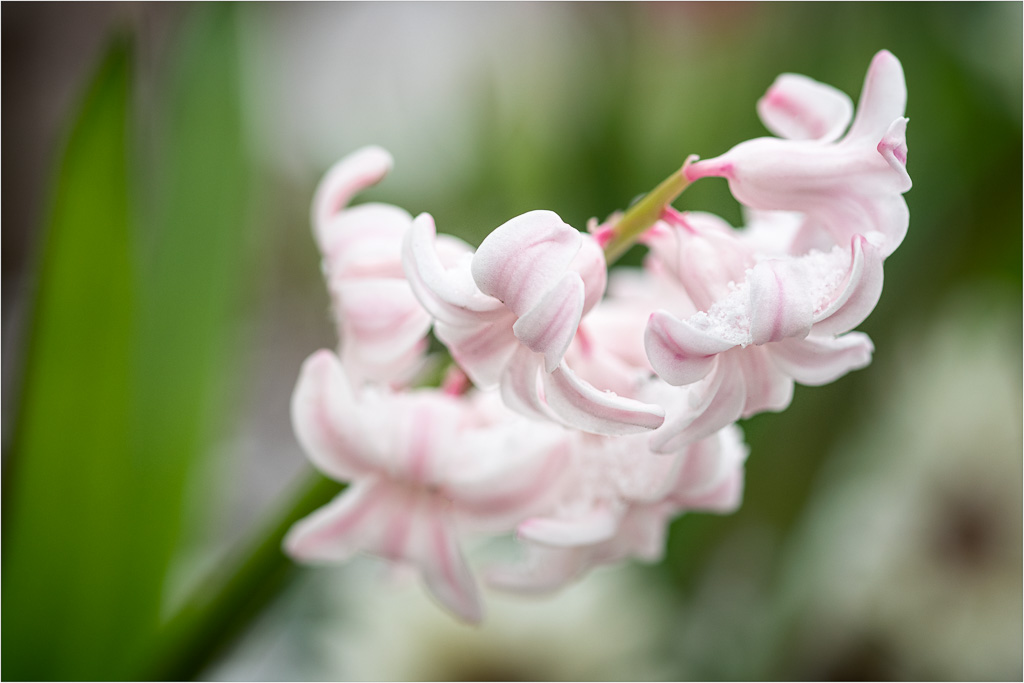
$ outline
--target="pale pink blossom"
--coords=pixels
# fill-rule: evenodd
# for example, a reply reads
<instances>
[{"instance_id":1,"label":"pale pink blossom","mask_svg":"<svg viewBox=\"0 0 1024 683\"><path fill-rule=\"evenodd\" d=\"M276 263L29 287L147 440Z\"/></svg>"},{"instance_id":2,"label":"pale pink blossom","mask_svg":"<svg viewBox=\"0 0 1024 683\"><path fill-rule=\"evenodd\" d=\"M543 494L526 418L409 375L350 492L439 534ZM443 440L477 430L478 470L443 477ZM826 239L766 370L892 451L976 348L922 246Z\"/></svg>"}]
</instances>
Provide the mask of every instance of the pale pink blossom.
<instances>
[{"instance_id":1,"label":"pale pink blossom","mask_svg":"<svg viewBox=\"0 0 1024 683\"><path fill-rule=\"evenodd\" d=\"M697 444L682 444L667 456L650 452L650 442L666 425L651 433L613 437L576 433L572 463L549 510L518 525L518 539L527 546L526 563L496 570L490 577L492 584L508 589L533 592L553 590L595 566L633 557L653 561L661 556L666 526L683 509L731 510L738 504L742 486L742 464L748 452L735 425ZM671 406L676 390L654 377L643 346L646 312L659 303L676 300L682 289L666 274L653 269L622 269L612 272L608 295L585 317L566 355L584 380L615 388L620 394L652 404Z\"/></svg>"},{"instance_id":2,"label":"pale pink blossom","mask_svg":"<svg viewBox=\"0 0 1024 683\"><path fill-rule=\"evenodd\" d=\"M881 251L860 235L853 237L848 247L835 247L827 252L813 250L803 255L762 258L722 223L686 217L684 221L661 225L662 233L652 240L650 260L679 275L689 296L678 305L685 319L663 308L651 314L645 334L645 347L653 368L669 385L687 386L685 398L667 406L666 424L651 438L655 451L670 451L682 444L704 438L737 419L765 411L785 410L791 401L794 381L812 385L825 384L869 363L873 346L863 333L846 333L864 320L880 298L883 276ZM706 253L703 263L688 255Z\"/></svg>"},{"instance_id":3,"label":"pale pink blossom","mask_svg":"<svg viewBox=\"0 0 1024 683\"><path fill-rule=\"evenodd\" d=\"M743 468L748 452L738 428L733 425L713 436L665 457L650 453L642 436L615 438L581 435L579 458L564 481L557 502L548 515L527 520L518 527L518 537L525 547L526 557L521 563L492 569L488 574L488 582L495 587L520 592L549 592L577 579L595 566L614 563L632 557L652 563L663 556L667 527L673 518L686 511L731 512L738 507L742 493Z\"/></svg>"},{"instance_id":4,"label":"pale pink blossom","mask_svg":"<svg viewBox=\"0 0 1024 683\"><path fill-rule=\"evenodd\" d=\"M351 485L331 503L296 524L285 538L285 548L294 558L308 562L340 562L362 552L416 567L433 596L459 617L472 623L481 620L481 608L476 584L460 548L460 539L468 532L502 533L546 507L567 463L566 431L555 426L523 424L526 420L506 410L498 417L493 406L478 410L473 401L429 389L394 394L369 386L357 391L350 384L336 355L320 350L305 362L293 397L292 418L298 439L313 464L325 475Z\"/></svg>"},{"instance_id":5,"label":"pale pink blossom","mask_svg":"<svg viewBox=\"0 0 1024 683\"><path fill-rule=\"evenodd\" d=\"M555 590L600 565L632 558L660 560L670 520L689 511L732 512L741 503L747 450L735 420L788 407L796 384L822 385L871 362L871 339L853 330L871 313L881 295L884 263L907 231L906 88L899 60L883 50L872 61L856 112L846 94L803 76L781 75L758 103L758 115L776 137L750 140L713 159L687 164L660 187L678 193L688 179L723 176L744 208L748 226L737 230L712 214L676 212L660 188L638 210L581 233L549 211L533 211L509 220L486 237L477 249L437 232L432 218L382 204L347 205L357 193L379 181L393 165L387 152L367 147L339 162L324 178L313 204L313 223L339 327L341 357L320 350L305 362L291 403L297 437L315 467L349 487L334 501L293 526L284 547L296 559L312 562L344 561L361 552L414 568L439 602L466 622L480 621L482 610L476 582L461 548L470 535L516 533L526 558L489 573L489 584L526 593ZM430 326L455 361L438 389L403 390L423 363ZM608 273L602 244L615 255L653 221L641 239L650 250L643 268Z\"/></svg>"},{"instance_id":6,"label":"pale pink blossom","mask_svg":"<svg viewBox=\"0 0 1024 683\"><path fill-rule=\"evenodd\" d=\"M586 312L593 308L605 290L606 270L603 254L592 238L565 224L555 213L535 210L512 219L490 233L475 252L448 267L440 259L434 243L437 233L431 216L424 214L416 218L404 246L405 272L415 294L435 319L435 333L478 388L487 389L498 386L505 403L519 412L594 433L615 434L646 432L659 426L665 417L661 408L604 391L577 376L563 359Z\"/></svg>"},{"instance_id":7,"label":"pale pink blossom","mask_svg":"<svg viewBox=\"0 0 1024 683\"><path fill-rule=\"evenodd\" d=\"M905 108L907 95L902 67L894 55L884 50L875 55L867 75L854 121L844 138L836 140L848 124L851 111L845 94L802 76L787 74L779 77L757 106L764 125L782 138L760 138L743 142L719 157L695 162L685 172L690 180L711 176L726 177L733 195L744 204L755 209L798 211L806 218L798 244L822 247L818 230L830 235L833 244L847 246L855 235L866 235L886 258L901 244L909 225L909 213L902 195L912 187L906 168L907 156Z\"/></svg>"},{"instance_id":8,"label":"pale pink blossom","mask_svg":"<svg viewBox=\"0 0 1024 683\"><path fill-rule=\"evenodd\" d=\"M401 246L405 235L412 223L412 218L404 209L384 203L367 203L352 207L347 206L356 194L380 181L393 166L391 155L380 147L369 146L348 155L329 170L317 189L312 206L314 234L323 258L323 267L338 328L341 360L355 382L370 381L407 385L422 364L431 318L413 295L402 269ZM457 241L444 238L439 246L449 261L461 247Z\"/></svg>"}]
</instances>

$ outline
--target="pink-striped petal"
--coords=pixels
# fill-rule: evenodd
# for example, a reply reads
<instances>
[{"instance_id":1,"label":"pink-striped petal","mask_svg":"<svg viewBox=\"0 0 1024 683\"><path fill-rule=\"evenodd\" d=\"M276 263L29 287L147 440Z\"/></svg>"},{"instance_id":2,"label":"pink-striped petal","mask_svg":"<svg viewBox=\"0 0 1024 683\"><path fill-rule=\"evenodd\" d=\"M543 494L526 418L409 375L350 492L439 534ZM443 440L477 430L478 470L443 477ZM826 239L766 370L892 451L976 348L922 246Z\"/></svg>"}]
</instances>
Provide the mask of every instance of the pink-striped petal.
<instances>
[{"instance_id":1,"label":"pink-striped petal","mask_svg":"<svg viewBox=\"0 0 1024 683\"><path fill-rule=\"evenodd\" d=\"M578 231L564 223L555 213L548 211L532 211L511 219L491 232L482 242L472 260L472 277L482 292L501 301L518 316L526 314L563 275L580 250L582 237Z\"/></svg>"},{"instance_id":2,"label":"pink-striped petal","mask_svg":"<svg viewBox=\"0 0 1024 683\"><path fill-rule=\"evenodd\" d=\"M557 547L570 547L590 545L608 540L614 536L624 511L621 506L602 505L593 507L585 514L564 518L532 518L520 524L517 530L519 537L531 541Z\"/></svg>"},{"instance_id":3,"label":"pink-striped petal","mask_svg":"<svg viewBox=\"0 0 1024 683\"><path fill-rule=\"evenodd\" d=\"M291 402L292 422L298 439L308 457L321 472L338 481L344 481L372 472L379 465L367 450L358 422L353 416L355 400L344 372L336 356L328 350L321 350L309 357L303 365Z\"/></svg>"},{"instance_id":4,"label":"pink-striped petal","mask_svg":"<svg viewBox=\"0 0 1024 683\"><path fill-rule=\"evenodd\" d=\"M448 515L437 511L417 519L417 533L410 541L408 556L417 565L428 591L446 608L466 623L477 624L482 620L483 612L476 583L457 541L452 521Z\"/></svg>"},{"instance_id":5,"label":"pink-striped petal","mask_svg":"<svg viewBox=\"0 0 1024 683\"><path fill-rule=\"evenodd\" d=\"M524 347L518 347L508 362L501 377L500 388L501 397L506 406L521 415L542 420L550 420L555 419L541 397L540 375L543 361L541 356Z\"/></svg>"},{"instance_id":6,"label":"pink-striped petal","mask_svg":"<svg viewBox=\"0 0 1024 683\"><path fill-rule=\"evenodd\" d=\"M736 471L741 468L749 453L749 449L743 441L742 433L736 425L730 425L710 437L694 443L681 454L681 464L674 482L672 494L673 499L685 506L689 501L712 493Z\"/></svg>"},{"instance_id":7,"label":"pink-striped petal","mask_svg":"<svg viewBox=\"0 0 1024 683\"><path fill-rule=\"evenodd\" d=\"M889 165L900 177L902 181L900 192L905 192L912 188L912 182L906 168L908 157L908 148L906 138L906 128L909 121L906 117L899 117L892 122L876 148Z\"/></svg>"},{"instance_id":8,"label":"pink-striped petal","mask_svg":"<svg viewBox=\"0 0 1024 683\"><path fill-rule=\"evenodd\" d=\"M405 278L401 266L401 247L404 237L412 222L412 217L404 210L395 206L377 203L367 203L346 209L334 216L329 223L322 227L318 236L318 245L323 256L325 268L330 278L380 277Z\"/></svg>"},{"instance_id":9,"label":"pink-striped petal","mask_svg":"<svg viewBox=\"0 0 1024 683\"><path fill-rule=\"evenodd\" d=\"M563 362L554 372L542 374L541 378L546 402L551 411L566 425L589 433L616 436L641 433L658 428L664 422L665 412L658 406L619 396L609 391L601 391L579 377Z\"/></svg>"},{"instance_id":10,"label":"pink-striped petal","mask_svg":"<svg viewBox=\"0 0 1024 683\"><path fill-rule=\"evenodd\" d=\"M449 325L443 322L435 322L435 334L448 348L453 358L466 373L477 387L485 390L493 388L497 385L509 361L520 345L513 334L511 313L505 311L508 320L484 321L461 326Z\"/></svg>"},{"instance_id":11,"label":"pink-striped petal","mask_svg":"<svg viewBox=\"0 0 1024 683\"><path fill-rule=\"evenodd\" d=\"M392 168L393 160L390 154L381 147L369 146L360 149L345 157L328 170L316 191L312 205L312 221L319 244L328 244L331 238L326 232L334 216L351 201L354 196L363 190L379 182Z\"/></svg>"},{"instance_id":12,"label":"pink-striped petal","mask_svg":"<svg viewBox=\"0 0 1024 683\"><path fill-rule=\"evenodd\" d=\"M750 335L753 343L759 345L791 337L803 337L810 331L813 320L814 307L812 282L806 269L799 262L792 259L773 259L760 263L747 274L749 298Z\"/></svg>"},{"instance_id":13,"label":"pink-striped petal","mask_svg":"<svg viewBox=\"0 0 1024 683\"><path fill-rule=\"evenodd\" d=\"M737 359L723 355L715 367L715 372L693 387L696 399L693 406L678 416L671 416L664 426L653 434L650 443L651 449L657 453L674 453L686 446L709 436L740 418L746 401L746 385Z\"/></svg>"},{"instance_id":14,"label":"pink-striped petal","mask_svg":"<svg viewBox=\"0 0 1024 683\"><path fill-rule=\"evenodd\" d=\"M735 511L740 505L742 501L744 485L744 476L742 471L735 471L724 481L712 490L702 494L682 497L678 503L688 510L709 512L721 514L727 514Z\"/></svg>"},{"instance_id":15,"label":"pink-striped petal","mask_svg":"<svg viewBox=\"0 0 1024 683\"><path fill-rule=\"evenodd\" d=\"M771 358L774 345L759 347L749 347L736 355L735 361L740 368L744 381L746 398L741 417L748 417L766 411L779 412L789 407L794 393L794 383L792 378L778 368Z\"/></svg>"},{"instance_id":16,"label":"pink-striped petal","mask_svg":"<svg viewBox=\"0 0 1024 683\"><path fill-rule=\"evenodd\" d=\"M577 331L584 310L584 282L578 273L568 272L540 299L540 301L520 317L513 326L514 335L528 348L544 356L546 372L552 372L562 360Z\"/></svg>"},{"instance_id":17,"label":"pink-striped petal","mask_svg":"<svg viewBox=\"0 0 1024 683\"><path fill-rule=\"evenodd\" d=\"M865 367L870 363L873 351L873 344L867 335L856 331L838 337L811 335L803 339L788 339L772 346L770 352L774 363L786 374L805 385L818 386L830 383L851 371Z\"/></svg>"},{"instance_id":18,"label":"pink-striped petal","mask_svg":"<svg viewBox=\"0 0 1024 683\"><path fill-rule=\"evenodd\" d=\"M679 320L662 309L651 314L645 331L644 342L647 355L655 372L670 385L681 386L695 382L706 376L713 366L716 355L734 347L735 343L695 327L689 322Z\"/></svg>"},{"instance_id":19,"label":"pink-striped petal","mask_svg":"<svg viewBox=\"0 0 1024 683\"><path fill-rule=\"evenodd\" d=\"M874 309L881 295L883 284L883 252L861 235L855 235L851 242L850 264L842 283L837 287L833 296L815 315L814 334L839 334L852 329L861 323Z\"/></svg>"},{"instance_id":20,"label":"pink-striped petal","mask_svg":"<svg viewBox=\"0 0 1024 683\"><path fill-rule=\"evenodd\" d=\"M471 325L503 315L505 311L499 301L480 292L471 279L467 264L448 268L442 262L435 247L436 229L433 219L429 214L420 214L414 221L403 242L402 257L403 269L414 294L428 312L439 321L455 325Z\"/></svg>"},{"instance_id":21,"label":"pink-striped petal","mask_svg":"<svg viewBox=\"0 0 1024 683\"><path fill-rule=\"evenodd\" d=\"M831 142L839 138L850 122L853 111L852 101L845 93L802 75L784 74L779 76L763 97L757 102L757 111L766 128L779 137L795 140L817 140L823 142Z\"/></svg>"},{"instance_id":22,"label":"pink-striped petal","mask_svg":"<svg viewBox=\"0 0 1024 683\"><path fill-rule=\"evenodd\" d=\"M907 98L906 84L902 67L898 59L890 51L882 50L875 55L869 68L857 107L856 117L845 140L865 138L873 145L882 138L893 121L903 116L905 111Z\"/></svg>"},{"instance_id":23,"label":"pink-striped petal","mask_svg":"<svg viewBox=\"0 0 1024 683\"><path fill-rule=\"evenodd\" d=\"M362 278L338 282L332 287L336 311L340 318L343 354L374 365L384 367L407 355L411 349L419 345L431 327L431 317L414 296L406 280L393 279Z\"/></svg>"},{"instance_id":24,"label":"pink-striped petal","mask_svg":"<svg viewBox=\"0 0 1024 683\"><path fill-rule=\"evenodd\" d=\"M353 484L327 504L295 524L289 531L283 541L284 550L296 560L307 562L344 562L356 554L365 550L368 529L377 524L379 519L388 514L387 507L389 499L385 491L387 484L375 479L364 479Z\"/></svg>"},{"instance_id":25,"label":"pink-striped petal","mask_svg":"<svg viewBox=\"0 0 1024 683\"><path fill-rule=\"evenodd\" d=\"M581 248L569 265L569 270L578 273L583 280L585 295L583 314L586 315L603 297L606 289L608 276L607 265L603 250L594 237L586 233L581 233Z\"/></svg>"},{"instance_id":26,"label":"pink-striped petal","mask_svg":"<svg viewBox=\"0 0 1024 683\"><path fill-rule=\"evenodd\" d=\"M463 620L474 624L482 618L482 611L475 582L458 546L451 517L445 510L446 503L432 495L420 492L387 478L360 481L329 504L296 524L289 532L284 541L285 550L294 558L308 562L335 562L344 561L361 552L393 561L410 563L418 569L428 589L441 604Z\"/></svg>"},{"instance_id":27,"label":"pink-striped petal","mask_svg":"<svg viewBox=\"0 0 1024 683\"><path fill-rule=\"evenodd\" d=\"M459 457L449 458L443 488L445 495L456 502L459 522L475 530L483 529L501 532L509 531L527 517L543 513L561 483L570 463L570 444L567 431L553 425L549 428L534 424L527 425L518 420L508 424L508 428L483 430L463 435Z\"/></svg>"}]
</instances>

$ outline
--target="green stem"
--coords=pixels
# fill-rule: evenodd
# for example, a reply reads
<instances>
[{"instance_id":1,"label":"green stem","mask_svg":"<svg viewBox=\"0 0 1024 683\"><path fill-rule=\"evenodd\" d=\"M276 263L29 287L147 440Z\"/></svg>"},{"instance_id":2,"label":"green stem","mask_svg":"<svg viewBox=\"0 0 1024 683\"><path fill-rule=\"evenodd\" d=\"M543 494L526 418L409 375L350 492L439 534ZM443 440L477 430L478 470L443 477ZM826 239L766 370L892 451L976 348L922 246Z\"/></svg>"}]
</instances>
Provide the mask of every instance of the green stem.
<instances>
[{"instance_id":1,"label":"green stem","mask_svg":"<svg viewBox=\"0 0 1024 683\"><path fill-rule=\"evenodd\" d=\"M253 541L225 565L228 569L211 577L165 627L141 678L151 680L194 680L231 644L255 615L270 602L297 567L282 551L281 546L284 536L294 523L328 502L344 489L344 485L313 472L298 488L297 494L269 526L255 536Z\"/></svg>"},{"instance_id":2,"label":"green stem","mask_svg":"<svg viewBox=\"0 0 1024 683\"><path fill-rule=\"evenodd\" d=\"M663 210L683 192L690 183L685 174L685 169L690 162L688 158L683 167L676 171L640 200L630 207L614 227L612 237L604 248L607 263L611 264L623 255L645 231L649 229L661 216Z\"/></svg>"}]
</instances>

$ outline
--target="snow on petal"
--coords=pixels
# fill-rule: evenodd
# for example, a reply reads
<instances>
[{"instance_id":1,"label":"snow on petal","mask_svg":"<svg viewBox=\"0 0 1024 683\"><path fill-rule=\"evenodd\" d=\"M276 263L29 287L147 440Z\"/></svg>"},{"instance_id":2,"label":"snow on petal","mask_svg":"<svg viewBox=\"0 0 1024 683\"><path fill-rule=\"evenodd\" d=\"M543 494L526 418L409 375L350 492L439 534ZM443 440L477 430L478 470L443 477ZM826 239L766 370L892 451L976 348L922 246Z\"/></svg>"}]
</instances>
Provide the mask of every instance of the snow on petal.
<instances>
[{"instance_id":1,"label":"snow on petal","mask_svg":"<svg viewBox=\"0 0 1024 683\"><path fill-rule=\"evenodd\" d=\"M757 111L766 128L779 137L796 140L816 140L824 142L831 142L839 138L850 122L853 112L852 101L845 93L802 75L792 74L781 74L757 104Z\"/></svg>"},{"instance_id":2,"label":"snow on petal","mask_svg":"<svg viewBox=\"0 0 1024 683\"><path fill-rule=\"evenodd\" d=\"M686 291L687 295L699 309L707 309L713 302L726 294L730 283L742 281L746 270L755 264L754 254L739 238L738 233L721 218L704 212L679 213L670 207L662 214L666 217L645 240L651 251L645 266L650 268L652 261L665 267Z\"/></svg>"},{"instance_id":3,"label":"snow on petal","mask_svg":"<svg viewBox=\"0 0 1024 683\"><path fill-rule=\"evenodd\" d=\"M883 286L883 257L881 251L862 236L855 236L851 242L849 264L845 276L840 284L833 289L815 314L814 331L819 334L837 334L845 332L859 325L872 312L880 298Z\"/></svg>"},{"instance_id":4,"label":"snow on petal","mask_svg":"<svg viewBox=\"0 0 1024 683\"><path fill-rule=\"evenodd\" d=\"M706 330L700 329L689 322L679 320L666 311L660 310L651 314L645 333L644 341L647 354L653 368L662 379L675 386L690 384L703 378L711 371L717 355L735 346L737 342L722 338Z\"/></svg>"}]
</instances>

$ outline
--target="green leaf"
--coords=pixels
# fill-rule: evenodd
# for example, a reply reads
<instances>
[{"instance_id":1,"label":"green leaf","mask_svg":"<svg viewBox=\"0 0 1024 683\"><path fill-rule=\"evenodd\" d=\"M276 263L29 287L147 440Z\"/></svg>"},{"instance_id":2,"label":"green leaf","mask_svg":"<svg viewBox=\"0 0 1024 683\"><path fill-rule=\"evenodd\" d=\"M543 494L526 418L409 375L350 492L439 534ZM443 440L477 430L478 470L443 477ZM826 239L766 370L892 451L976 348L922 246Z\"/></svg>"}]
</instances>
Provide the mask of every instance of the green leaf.
<instances>
[{"instance_id":1,"label":"green leaf","mask_svg":"<svg viewBox=\"0 0 1024 683\"><path fill-rule=\"evenodd\" d=\"M153 170L147 195L152 201L141 211L139 344L137 350L139 400L135 406L132 437L139 456L138 467L145 473L140 482L147 498L147 516L138 520L137 534L157 534L140 546L136 560L140 572L148 576L164 575L181 541L183 521L189 511L190 477L205 456L225 413L223 384L230 371L230 348L238 321L237 304L247 260L246 214L250 173L242 133L234 10L228 5L196 5L184 24L153 120L147 121L155 145L145 167Z\"/></svg>"},{"instance_id":2,"label":"green leaf","mask_svg":"<svg viewBox=\"0 0 1024 683\"><path fill-rule=\"evenodd\" d=\"M129 194L130 190L128 105L130 100L131 50L125 40L115 42L89 88L61 160L49 225L41 257L40 274L28 346L19 414L5 479L3 641L5 679L78 679L117 677L126 645L124 635L155 620L157 595L129 575L132 539L117 533L132 514L132 500L124 493L133 487L128 425L133 401L131 360L135 328L135 298Z\"/></svg>"},{"instance_id":3,"label":"green leaf","mask_svg":"<svg viewBox=\"0 0 1024 683\"><path fill-rule=\"evenodd\" d=\"M137 350L139 399L134 410L132 440L139 457L139 488L146 497L146 506L136 523L134 535L142 540L134 559L140 575L164 579L183 543L184 522L189 513L202 515L206 507L190 482L203 463L228 408L224 387L232 371L244 274L253 272L249 265L252 239L247 219L251 170L243 138L236 10L227 4L195 5L183 26L154 120L149 120L154 146L146 167L154 169L148 194L152 201L142 213L139 342ZM152 670L152 663L139 658L133 670L138 677ZM146 655L161 644L150 639L145 648Z\"/></svg>"},{"instance_id":4,"label":"green leaf","mask_svg":"<svg viewBox=\"0 0 1024 683\"><path fill-rule=\"evenodd\" d=\"M5 477L3 642L6 679L133 679L153 666L145 660L159 640L168 574L182 541L183 520L192 506L190 479L209 447L224 410L223 383L229 372L241 278L247 265L246 217L250 171L242 134L235 10L227 5L194 6L172 51L171 71L157 89L159 97L139 132L131 124L131 53L123 41L112 48L85 99L62 160L47 243L44 251L18 421ZM149 141L145 158L131 142L134 138ZM144 161L133 169L130 158Z\"/></svg>"}]
</instances>

